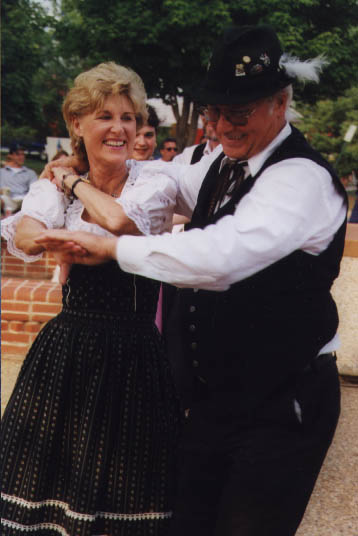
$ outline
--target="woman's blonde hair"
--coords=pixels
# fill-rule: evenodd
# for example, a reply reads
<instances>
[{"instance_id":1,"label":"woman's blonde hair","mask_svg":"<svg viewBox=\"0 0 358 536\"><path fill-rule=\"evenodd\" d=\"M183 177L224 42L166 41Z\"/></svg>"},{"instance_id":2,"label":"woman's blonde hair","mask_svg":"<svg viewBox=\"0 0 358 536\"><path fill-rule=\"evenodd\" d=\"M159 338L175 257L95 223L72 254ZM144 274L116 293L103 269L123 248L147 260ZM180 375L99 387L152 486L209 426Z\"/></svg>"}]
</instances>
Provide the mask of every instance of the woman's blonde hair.
<instances>
[{"instance_id":1,"label":"woman's blonde hair","mask_svg":"<svg viewBox=\"0 0 358 536\"><path fill-rule=\"evenodd\" d=\"M83 160L88 162L86 150L82 139L74 133L73 119L93 112L103 106L106 98L112 95L124 95L130 100L136 113L137 127L139 129L146 122L148 115L146 104L146 94L143 82L139 76L131 69L117 64L113 62L108 62L100 64L93 68L78 75L74 81L74 85L67 94L63 103L62 110L64 119L71 139L71 143L74 154Z\"/></svg>"}]
</instances>

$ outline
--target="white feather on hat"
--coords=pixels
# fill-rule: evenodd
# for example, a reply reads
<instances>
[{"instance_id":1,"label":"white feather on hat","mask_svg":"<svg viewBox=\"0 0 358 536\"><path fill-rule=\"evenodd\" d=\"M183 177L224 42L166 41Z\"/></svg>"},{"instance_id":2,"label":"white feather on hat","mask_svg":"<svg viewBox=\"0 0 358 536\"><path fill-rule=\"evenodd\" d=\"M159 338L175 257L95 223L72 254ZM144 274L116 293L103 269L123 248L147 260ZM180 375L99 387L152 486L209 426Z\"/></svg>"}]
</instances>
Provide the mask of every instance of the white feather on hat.
<instances>
[{"instance_id":1,"label":"white feather on hat","mask_svg":"<svg viewBox=\"0 0 358 536\"><path fill-rule=\"evenodd\" d=\"M324 55L320 55L315 58L303 61L297 57L286 53L284 53L279 60L279 66L285 70L289 77L295 78L302 82L319 82L319 75L325 66L329 64L329 62Z\"/></svg>"}]
</instances>

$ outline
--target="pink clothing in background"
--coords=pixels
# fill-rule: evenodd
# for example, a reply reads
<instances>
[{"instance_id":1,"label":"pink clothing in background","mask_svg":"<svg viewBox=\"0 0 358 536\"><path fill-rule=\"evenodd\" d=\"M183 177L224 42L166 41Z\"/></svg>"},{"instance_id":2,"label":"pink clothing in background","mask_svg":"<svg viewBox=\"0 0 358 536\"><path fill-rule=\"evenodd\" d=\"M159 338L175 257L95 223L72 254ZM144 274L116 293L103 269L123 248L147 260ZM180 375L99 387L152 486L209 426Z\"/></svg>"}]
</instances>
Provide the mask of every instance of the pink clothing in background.
<instances>
[{"instance_id":1,"label":"pink clothing in background","mask_svg":"<svg viewBox=\"0 0 358 536\"><path fill-rule=\"evenodd\" d=\"M155 321L155 322L160 333L162 333L162 285L161 285L158 299L156 316Z\"/></svg>"}]
</instances>

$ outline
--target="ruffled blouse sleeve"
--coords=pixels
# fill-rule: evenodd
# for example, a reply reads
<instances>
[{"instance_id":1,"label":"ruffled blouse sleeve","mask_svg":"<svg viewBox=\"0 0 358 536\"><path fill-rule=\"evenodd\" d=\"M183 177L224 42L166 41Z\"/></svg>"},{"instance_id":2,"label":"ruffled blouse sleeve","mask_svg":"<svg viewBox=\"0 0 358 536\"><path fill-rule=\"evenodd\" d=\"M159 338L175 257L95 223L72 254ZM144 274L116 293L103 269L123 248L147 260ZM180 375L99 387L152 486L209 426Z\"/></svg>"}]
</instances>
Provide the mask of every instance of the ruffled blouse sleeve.
<instances>
[{"instance_id":1,"label":"ruffled blouse sleeve","mask_svg":"<svg viewBox=\"0 0 358 536\"><path fill-rule=\"evenodd\" d=\"M9 253L27 262L34 262L42 257L42 253L35 255L27 255L21 250L16 247L14 242L17 224L24 216L28 216L42 223L49 229L64 227L64 215L69 202L62 192L59 192L54 184L44 178L33 183L23 201L21 210L17 213L1 221L1 234L7 241L7 248Z\"/></svg>"},{"instance_id":2,"label":"ruffled blouse sleeve","mask_svg":"<svg viewBox=\"0 0 358 536\"><path fill-rule=\"evenodd\" d=\"M172 228L172 221L176 200L177 188L175 180L168 171L163 169L163 163L151 162L137 162L132 160L127 162L129 170L129 177L124 188L121 196L117 201L122 207L128 218L134 221L140 231L145 235L156 234L160 234L164 232L170 232Z\"/></svg>"}]
</instances>

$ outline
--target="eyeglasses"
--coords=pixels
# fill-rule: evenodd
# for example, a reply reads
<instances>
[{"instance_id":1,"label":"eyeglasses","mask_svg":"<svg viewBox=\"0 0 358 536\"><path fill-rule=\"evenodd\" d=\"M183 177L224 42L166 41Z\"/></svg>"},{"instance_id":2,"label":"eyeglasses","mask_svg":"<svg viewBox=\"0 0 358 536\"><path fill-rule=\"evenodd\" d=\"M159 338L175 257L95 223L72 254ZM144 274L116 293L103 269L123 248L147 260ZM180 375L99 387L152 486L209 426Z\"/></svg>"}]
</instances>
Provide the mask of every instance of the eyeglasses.
<instances>
[{"instance_id":1,"label":"eyeglasses","mask_svg":"<svg viewBox=\"0 0 358 536\"><path fill-rule=\"evenodd\" d=\"M231 108L221 109L218 107L211 106L204 109L203 112L206 120L212 122L217 123L219 120L221 115L229 122L234 125L239 125L243 126L247 124L250 117L254 114L258 107L244 108L242 107L238 108L233 107Z\"/></svg>"}]
</instances>

